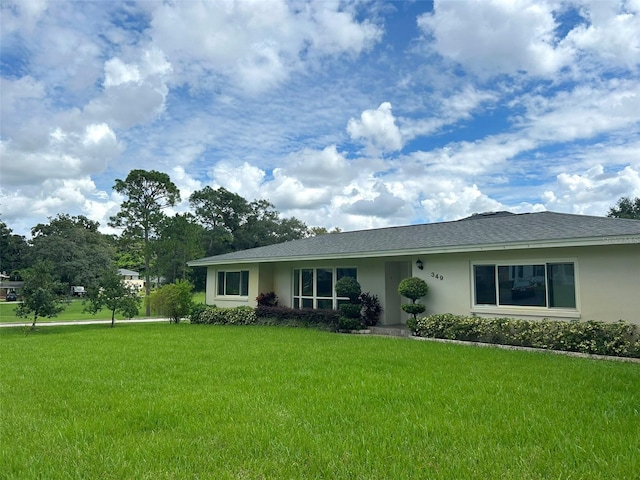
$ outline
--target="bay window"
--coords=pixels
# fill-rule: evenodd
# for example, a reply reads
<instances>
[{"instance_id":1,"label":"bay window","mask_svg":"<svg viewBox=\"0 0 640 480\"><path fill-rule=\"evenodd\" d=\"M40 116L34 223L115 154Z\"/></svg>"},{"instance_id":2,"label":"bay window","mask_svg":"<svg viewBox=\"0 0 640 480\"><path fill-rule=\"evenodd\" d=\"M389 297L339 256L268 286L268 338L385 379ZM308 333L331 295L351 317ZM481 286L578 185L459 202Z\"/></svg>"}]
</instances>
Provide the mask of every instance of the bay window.
<instances>
[{"instance_id":1,"label":"bay window","mask_svg":"<svg viewBox=\"0 0 640 480\"><path fill-rule=\"evenodd\" d=\"M336 296L335 291L335 283L341 278L346 276L357 279L357 268L329 268L308 268L294 269L293 274L293 308L302 308L335 309L341 302L347 300Z\"/></svg>"}]
</instances>

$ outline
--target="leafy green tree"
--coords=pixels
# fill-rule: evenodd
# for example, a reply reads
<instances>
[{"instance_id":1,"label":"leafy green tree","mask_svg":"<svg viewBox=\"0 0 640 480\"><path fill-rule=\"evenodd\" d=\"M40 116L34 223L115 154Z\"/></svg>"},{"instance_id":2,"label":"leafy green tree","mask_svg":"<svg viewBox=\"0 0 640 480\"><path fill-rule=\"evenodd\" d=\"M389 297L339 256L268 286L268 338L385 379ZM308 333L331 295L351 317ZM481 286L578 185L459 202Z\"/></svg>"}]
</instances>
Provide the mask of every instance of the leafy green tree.
<instances>
[{"instance_id":1,"label":"leafy green tree","mask_svg":"<svg viewBox=\"0 0 640 480\"><path fill-rule=\"evenodd\" d=\"M203 227L195 222L195 218L189 212L183 215L177 214L172 217L167 217L162 221L158 231L158 238L154 243L156 254L156 271L170 283L174 283L177 279L188 280L192 270L187 264L188 261L206 255L202 245L202 238L205 233Z\"/></svg>"},{"instance_id":2,"label":"leafy green tree","mask_svg":"<svg viewBox=\"0 0 640 480\"><path fill-rule=\"evenodd\" d=\"M615 207L611 207L607 215L609 217L632 219L636 219L640 220L640 197L636 197L633 201L630 197L621 197L618 201Z\"/></svg>"},{"instance_id":3,"label":"leafy green tree","mask_svg":"<svg viewBox=\"0 0 640 480\"><path fill-rule=\"evenodd\" d=\"M99 223L82 216L71 216L67 214L60 214L50 219L48 224L39 224L32 228L32 246L29 254L33 263L46 260L52 263L55 273L64 284L71 285L90 285L98 275L112 263L114 253L110 238L98 231Z\"/></svg>"},{"instance_id":4,"label":"leafy green tree","mask_svg":"<svg viewBox=\"0 0 640 480\"><path fill-rule=\"evenodd\" d=\"M234 235L246 220L251 211L249 204L244 198L223 188L214 189L207 186L202 189L192 193L189 199L190 204L197 220L208 231L208 239L206 249L206 255L214 255L226 253L234 250Z\"/></svg>"},{"instance_id":5,"label":"leafy green tree","mask_svg":"<svg viewBox=\"0 0 640 480\"><path fill-rule=\"evenodd\" d=\"M65 291L64 284L54 278L52 273L53 269L53 265L49 262L39 261L31 267L23 270L21 274L24 280L24 284L22 290L22 301L16 309L16 315L23 318L34 318L30 329L34 329L38 318L48 318L55 317L66 308Z\"/></svg>"},{"instance_id":6,"label":"leafy green tree","mask_svg":"<svg viewBox=\"0 0 640 480\"><path fill-rule=\"evenodd\" d=\"M256 200L250 203L242 197L223 188L214 189L208 186L190 195L190 204L194 210L196 219L208 231L208 239L206 249L206 255L216 255L245 249L273 244L309 236L310 232L307 226L299 220L294 218L281 219L279 213L271 203L266 200Z\"/></svg>"},{"instance_id":7,"label":"leafy green tree","mask_svg":"<svg viewBox=\"0 0 640 480\"><path fill-rule=\"evenodd\" d=\"M7 226L5 222L0 221L0 272L6 273L11 275L23 268L28 267L27 260L29 246L24 237L14 234L12 230Z\"/></svg>"},{"instance_id":8,"label":"leafy green tree","mask_svg":"<svg viewBox=\"0 0 640 480\"><path fill-rule=\"evenodd\" d=\"M150 304L154 312L160 315L169 317L170 322L179 323L180 319L187 316L190 312L193 304L193 297L192 293L193 287L188 281L179 280L175 283L165 285L154 291L150 298Z\"/></svg>"},{"instance_id":9,"label":"leafy green tree","mask_svg":"<svg viewBox=\"0 0 640 480\"><path fill-rule=\"evenodd\" d=\"M141 302L136 289L124 281L115 267L104 271L97 281L89 288L86 302L85 311L94 314L98 313L101 309L106 308L111 312L111 327L115 326L115 317L116 313L122 314L124 318L132 318L138 314Z\"/></svg>"},{"instance_id":10,"label":"leafy green tree","mask_svg":"<svg viewBox=\"0 0 640 480\"><path fill-rule=\"evenodd\" d=\"M150 297L151 285L150 279L151 273L151 265L153 252L151 243L165 215L164 210L180 201L180 195L177 187L166 173L136 169L131 171L125 180L116 179L113 189L118 193L126 197L120 206L120 211L114 216L110 217L109 225L113 227L124 227L124 234L132 238L137 238L143 240L144 250L144 266L145 288L146 297ZM146 307L146 315L150 317L150 306L148 301Z\"/></svg>"},{"instance_id":11,"label":"leafy green tree","mask_svg":"<svg viewBox=\"0 0 640 480\"><path fill-rule=\"evenodd\" d=\"M417 300L426 295L428 291L428 286L425 281L417 277L411 277L402 280L399 285L398 289L398 293L403 296L410 299L413 303L409 304L404 304L401 306L402 310L409 314L413 315L414 322L419 314L423 313L426 309L425 305L417 303Z\"/></svg>"}]
</instances>

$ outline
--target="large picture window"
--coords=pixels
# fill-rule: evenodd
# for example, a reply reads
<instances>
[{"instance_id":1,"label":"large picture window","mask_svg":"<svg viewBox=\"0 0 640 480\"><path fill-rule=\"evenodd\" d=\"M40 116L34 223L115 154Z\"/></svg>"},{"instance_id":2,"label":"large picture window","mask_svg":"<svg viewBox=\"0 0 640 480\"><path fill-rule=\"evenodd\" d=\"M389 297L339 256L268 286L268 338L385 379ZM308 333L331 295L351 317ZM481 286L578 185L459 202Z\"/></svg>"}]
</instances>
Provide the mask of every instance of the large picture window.
<instances>
[{"instance_id":1,"label":"large picture window","mask_svg":"<svg viewBox=\"0 0 640 480\"><path fill-rule=\"evenodd\" d=\"M343 277L351 277L357 279L357 268L303 268L293 270L293 308L302 308L335 309L339 303L345 299L336 296L334 288L337 281Z\"/></svg>"},{"instance_id":2,"label":"large picture window","mask_svg":"<svg viewBox=\"0 0 640 480\"><path fill-rule=\"evenodd\" d=\"M218 271L217 292L219 296L248 296L249 272L247 269L242 271Z\"/></svg>"},{"instance_id":3,"label":"large picture window","mask_svg":"<svg viewBox=\"0 0 640 480\"><path fill-rule=\"evenodd\" d=\"M474 287L474 301L475 305L523 306L554 308L576 308L575 279L575 271L574 264L570 262L556 263L512 264L506 265L494 264L474 265L473 269Z\"/></svg>"}]
</instances>

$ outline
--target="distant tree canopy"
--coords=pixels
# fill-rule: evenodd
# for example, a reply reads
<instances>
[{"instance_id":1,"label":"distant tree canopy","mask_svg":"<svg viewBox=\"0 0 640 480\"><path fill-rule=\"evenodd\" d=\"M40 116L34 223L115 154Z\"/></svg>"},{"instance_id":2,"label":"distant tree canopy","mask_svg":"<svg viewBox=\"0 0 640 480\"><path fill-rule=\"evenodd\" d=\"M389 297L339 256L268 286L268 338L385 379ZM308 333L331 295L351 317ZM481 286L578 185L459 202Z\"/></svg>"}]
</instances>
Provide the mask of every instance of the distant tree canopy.
<instances>
[{"instance_id":1,"label":"distant tree canopy","mask_svg":"<svg viewBox=\"0 0 640 480\"><path fill-rule=\"evenodd\" d=\"M29 246L23 236L14 234L12 230L2 221L0 221L0 272L6 273L11 276L17 275L19 270L28 266L26 258Z\"/></svg>"},{"instance_id":2,"label":"distant tree canopy","mask_svg":"<svg viewBox=\"0 0 640 480\"><path fill-rule=\"evenodd\" d=\"M618 200L615 206L610 208L607 216L610 217L632 219L636 219L640 220L640 197L636 197L633 201L630 197L623 197Z\"/></svg>"},{"instance_id":3,"label":"distant tree canopy","mask_svg":"<svg viewBox=\"0 0 640 480\"><path fill-rule=\"evenodd\" d=\"M60 214L55 217L49 219L49 223L39 224L32 228L32 236L31 247L29 251L30 264L46 261L51 263L56 277L63 283L69 285L87 285L92 283L104 270L110 266L113 258L113 251L111 239L98 231L99 223L88 219L83 216L70 216L66 214Z\"/></svg>"},{"instance_id":4,"label":"distant tree canopy","mask_svg":"<svg viewBox=\"0 0 640 480\"><path fill-rule=\"evenodd\" d=\"M196 220L205 228L205 245L206 255L215 255L243 249L258 247L309 236L312 232L304 223L294 217L282 219L273 204L263 199L249 202L242 197L223 188L214 189L208 186L191 194L189 201L194 211Z\"/></svg>"},{"instance_id":5,"label":"distant tree canopy","mask_svg":"<svg viewBox=\"0 0 640 480\"><path fill-rule=\"evenodd\" d=\"M187 262L193 259L339 231L318 227L311 228L295 217L284 218L267 199L248 200L224 188L204 187L189 196L190 212L170 215L166 211L180 201L179 190L166 173L133 169L124 180L116 179L113 189L124 197L119 211L110 218L108 225L123 229L120 235L106 235L99 232L99 223L81 215L77 216L62 213L32 228L32 238L28 242L23 236L15 235L5 223L0 220L0 271L17 276L20 272L39 262L46 261L51 264L54 278L68 285L93 286L105 270L114 266L142 273L149 288L153 277L171 283L177 280L189 281L199 289L205 289L206 269L188 267Z\"/></svg>"}]
</instances>

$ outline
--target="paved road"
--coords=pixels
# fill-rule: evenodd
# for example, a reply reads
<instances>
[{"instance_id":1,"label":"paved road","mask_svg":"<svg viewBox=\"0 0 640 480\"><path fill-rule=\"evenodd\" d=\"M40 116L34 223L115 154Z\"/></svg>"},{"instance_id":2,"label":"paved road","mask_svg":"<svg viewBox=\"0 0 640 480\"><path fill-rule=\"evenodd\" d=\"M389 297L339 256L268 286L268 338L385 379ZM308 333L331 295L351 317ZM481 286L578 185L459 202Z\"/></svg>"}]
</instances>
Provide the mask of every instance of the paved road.
<instances>
[{"instance_id":1,"label":"paved road","mask_svg":"<svg viewBox=\"0 0 640 480\"><path fill-rule=\"evenodd\" d=\"M111 320L78 320L76 321L38 321L36 324L37 327L50 326L83 325L102 324L111 324ZM145 318L143 319L138 319L120 320L116 319L116 324L131 323L148 323L169 322L169 318ZM32 321L26 322L0 323L0 327L31 327Z\"/></svg>"}]
</instances>

